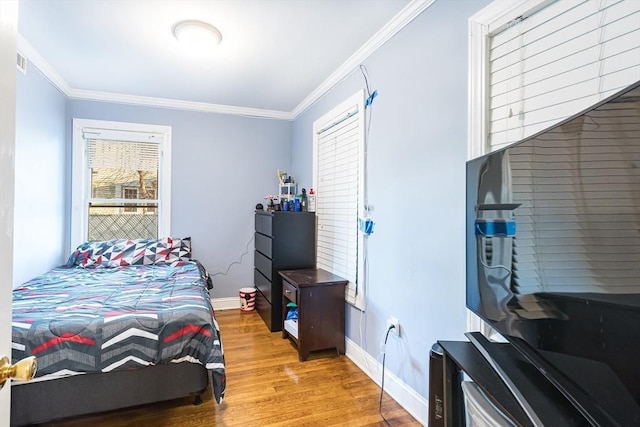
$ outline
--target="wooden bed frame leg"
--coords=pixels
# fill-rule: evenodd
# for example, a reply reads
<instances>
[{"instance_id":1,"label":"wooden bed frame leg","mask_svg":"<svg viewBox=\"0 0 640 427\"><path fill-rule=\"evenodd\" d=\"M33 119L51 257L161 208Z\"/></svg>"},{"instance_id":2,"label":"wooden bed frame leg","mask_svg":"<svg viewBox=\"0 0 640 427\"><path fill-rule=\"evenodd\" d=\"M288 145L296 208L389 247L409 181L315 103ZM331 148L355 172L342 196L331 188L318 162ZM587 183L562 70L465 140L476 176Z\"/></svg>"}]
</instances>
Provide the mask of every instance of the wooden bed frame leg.
<instances>
[{"instance_id":1,"label":"wooden bed frame leg","mask_svg":"<svg viewBox=\"0 0 640 427\"><path fill-rule=\"evenodd\" d=\"M201 393L199 393L195 395L195 397L193 405L197 405L195 406L202 404L203 402L201 395Z\"/></svg>"}]
</instances>

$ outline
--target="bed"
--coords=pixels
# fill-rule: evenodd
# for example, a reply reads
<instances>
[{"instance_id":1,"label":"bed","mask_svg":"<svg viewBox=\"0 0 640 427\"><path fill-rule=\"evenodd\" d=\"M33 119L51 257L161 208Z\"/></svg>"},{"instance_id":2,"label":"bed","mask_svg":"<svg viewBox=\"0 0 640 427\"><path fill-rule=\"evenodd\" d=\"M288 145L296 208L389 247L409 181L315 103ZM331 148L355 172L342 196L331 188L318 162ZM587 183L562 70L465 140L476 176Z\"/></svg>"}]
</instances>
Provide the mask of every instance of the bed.
<instances>
[{"instance_id":1,"label":"bed","mask_svg":"<svg viewBox=\"0 0 640 427\"><path fill-rule=\"evenodd\" d=\"M101 242L86 242L74 251L66 264L28 281L13 291L12 349L13 363L32 354L37 357L38 371L32 382L13 384L11 425L22 425L170 399L193 394L196 402L210 384L216 402L222 403L225 390L225 361L219 331L208 291L212 282L203 266L191 258L190 239L166 239L116 240Z\"/></svg>"}]
</instances>

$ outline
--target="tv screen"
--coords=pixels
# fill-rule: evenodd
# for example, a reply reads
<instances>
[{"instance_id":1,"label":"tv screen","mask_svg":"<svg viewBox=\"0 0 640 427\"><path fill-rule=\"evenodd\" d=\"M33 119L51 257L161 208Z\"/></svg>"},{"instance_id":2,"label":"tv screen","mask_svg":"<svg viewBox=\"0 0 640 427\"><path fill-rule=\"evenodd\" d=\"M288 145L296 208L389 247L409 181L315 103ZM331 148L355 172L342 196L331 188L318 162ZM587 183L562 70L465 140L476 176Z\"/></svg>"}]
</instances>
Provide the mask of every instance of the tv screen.
<instances>
[{"instance_id":1,"label":"tv screen","mask_svg":"<svg viewBox=\"0 0 640 427\"><path fill-rule=\"evenodd\" d=\"M639 82L589 109L531 137L467 163L466 257L467 261L467 306L516 347L564 394L593 425L640 425L640 86Z\"/></svg>"}]
</instances>

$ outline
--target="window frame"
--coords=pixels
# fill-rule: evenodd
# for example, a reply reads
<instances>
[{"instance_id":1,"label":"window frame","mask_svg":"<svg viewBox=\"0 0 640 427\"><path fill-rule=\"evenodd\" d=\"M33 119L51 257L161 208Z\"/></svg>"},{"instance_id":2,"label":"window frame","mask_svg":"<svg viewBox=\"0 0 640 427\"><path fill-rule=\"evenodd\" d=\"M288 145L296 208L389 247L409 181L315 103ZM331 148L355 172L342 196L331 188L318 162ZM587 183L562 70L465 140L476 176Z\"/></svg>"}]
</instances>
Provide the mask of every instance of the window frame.
<instances>
[{"instance_id":1,"label":"window frame","mask_svg":"<svg viewBox=\"0 0 640 427\"><path fill-rule=\"evenodd\" d=\"M576 113L636 82L640 64L635 53L639 47L634 41L638 31L627 18L637 19L638 9L637 2L615 1L597 3L584 0L575 3L550 0L527 0L522 2L506 1L494 1L469 19L468 85L469 89L468 131L469 137L468 158L474 158L532 135L569 117L572 111ZM576 52L576 63L563 62L562 45L573 43L572 49L577 49L576 40L582 40L586 43L584 51ZM505 64L505 46L516 39L511 29L516 32L520 44L516 48L508 47L508 54L521 57ZM490 72L501 74L495 83L496 92L492 93ZM497 68L491 69L490 58L493 54ZM555 104L557 96L563 96L561 104ZM520 70L513 73L512 68L520 63ZM497 105L490 105L489 97L495 101ZM541 72L548 72L548 81ZM548 43L549 54L543 49ZM511 111L510 106L515 107L515 115ZM578 74L582 80L576 80Z\"/></svg>"},{"instance_id":2,"label":"window frame","mask_svg":"<svg viewBox=\"0 0 640 427\"><path fill-rule=\"evenodd\" d=\"M121 188L122 194L122 198L125 199L138 199L138 195L139 191L137 187L124 186ZM135 206L125 206L122 210L121 214L130 213L136 213L139 207ZM135 191L135 197L127 197L127 192L130 191Z\"/></svg>"},{"instance_id":3,"label":"window frame","mask_svg":"<svg viewBox=\"0 0 640 427\"><path fill-rule=\"evenodd\" d=\"M489 58L488 41L490 37L506 28L515 18L530 16L556 0L528 0L524 1L514 0L499 0L491 3L476 14L469 18L468 25L469 42L468 46L468 160L484 155L490 150L487 145L488 119L488 94Z\"/></svg>"},{"instance_id":4,"label":"window frame","mask_svg":"<svg viewBox=\"0 0 640 427\"><path fill-rule=\"evenodd\" d=\"M104 139L127 140L127 134L136 133L156 134L160 142L159 153L158 188L158 236L169 236L171 221L171 142L172 130L170 126L73 118L72 148L72 170L70 242L69 252L88 239L88 218L89 206L88 202L91 196L91 172L88 167L87 156L87 144L82 131L87 128L102 130L111 136Z\"/></svg>"},{"instance_id":5,"label":"window frame","mask_svg":"<svg viewBox=\"0 0 640 427\"><path fill-rule=\"evenodd\" d=\"M355 105L358 109L357 117L358 127L358 181L357 185L358 193L357 211L354 216L355 220L366 217L365 205L366 201L365 175L366 171L365 144L365 121L366 117L364 101L366 93L361 89L313 122L313 188L318 190L318 145L321 132L335 124L337 117L344 116L345 112ZM365 250L366 241L363 232L357 231L356 268L356 283L349 281L345 293L346 302L363 311L365 310L366 300L366 291ZM316 217L316 228L318 221Z\"/></svg>"}]
</instances>

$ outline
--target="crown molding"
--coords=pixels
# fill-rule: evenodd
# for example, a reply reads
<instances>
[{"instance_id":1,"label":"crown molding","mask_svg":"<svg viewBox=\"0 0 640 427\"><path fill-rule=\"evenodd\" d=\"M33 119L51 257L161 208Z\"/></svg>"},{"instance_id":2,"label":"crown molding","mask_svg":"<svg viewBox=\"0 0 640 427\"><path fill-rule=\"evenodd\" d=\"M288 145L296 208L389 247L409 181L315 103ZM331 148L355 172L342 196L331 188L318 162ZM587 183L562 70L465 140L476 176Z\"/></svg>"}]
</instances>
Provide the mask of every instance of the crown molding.
<instances>
[{"instance_id":1,"label":"crown molding","mask_svg":"<svg viewBox=\"0 0 640 427\"><path fill-rule=\"evenodd\" d=\"M68 98L95 101L135 105L140 105L183 110L293 121L326 93L354 71L362 62L411 21L432 4L436 0L411 0L408 4L344 63L290 112L242 107L208 103L151 97L85 90L72 88L20 33L18 35L17 46L19 51L40 70L43 75Z\"/></svg>"},{"instance_id":2,"label":"crown molding","mask_svg":"<svg viewBox=\"0 0 640 427\"><path fill-rule=\"evenodd\" d=\"M68 96L72 89L71 87L57 72L39 53L22 35L18 33L17 38L17 50L24 56L34 65L35 65L46 78L65 95Z\"/></svg>"},{"instance_id":3,"label":"crown molding","mask_svg":"<svg viewBox=\"0 0 640 427\"><path fill-rule=\"evenodd\" d=\"M326 93L354 71L361 63L427 8L435 2L435 0L413 0L397 14L356 52L350 57L299 104L292 110L291 114L294 120Z\"/></svg>"},{"instance_id":4,"label":"crown molding","mask_svg":"<svg viewBox=\"0 0 640 427\"><path fill-rule=\"evenodd\" d=\"M67 96L71 99L76 99L116 103L134 105L139 105L182 110L223 114L262 118L268 118L282 120L292 120L291 113L283 111L260 109L199 102L170 99L114 93L92 91L76 89L72 89Z\"/></svg>"},{"instance_id":5,"label":"crown molding","mask_svg":"<svg viewBox=\"0 0 640 427\"><path fill-rule=\"evenodd\" d=\"M283 111L258 109L252 108L179 100L114 93L93 91L72 88L22 35L18 33L17 48L32 64L36 66L45 77L69 99L76 99L134 105L140 105L183 110L224 114L283 120L293 120L291 113Z\"/></svg>"}]
</instances>

